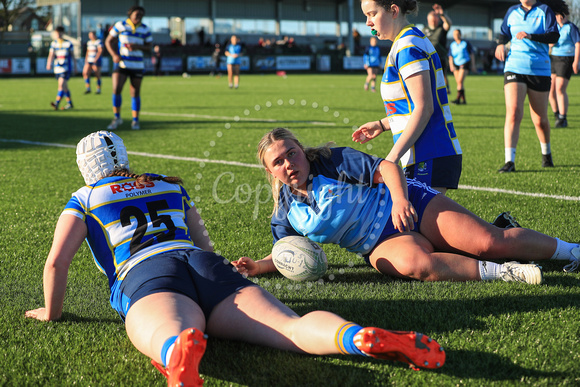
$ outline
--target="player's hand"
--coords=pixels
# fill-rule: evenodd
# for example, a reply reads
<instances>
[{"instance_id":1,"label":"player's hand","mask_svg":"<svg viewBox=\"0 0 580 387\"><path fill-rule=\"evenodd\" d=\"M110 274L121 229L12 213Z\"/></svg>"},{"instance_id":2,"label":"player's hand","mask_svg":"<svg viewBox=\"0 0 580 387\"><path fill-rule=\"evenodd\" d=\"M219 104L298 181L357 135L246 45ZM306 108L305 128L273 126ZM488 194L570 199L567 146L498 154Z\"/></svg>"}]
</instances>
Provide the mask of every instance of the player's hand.
<instances>
[{"instance_id":1,"label":"player's hand","mask_svg":"<svg viewBox=\"0 0 580 387\"><path fill-rule=\"evenodd\" d=\"M359 127L352 135L352 140L361 144L363 144L367 142L381 134L383 130L378 121L372 121L374 122L369 122Z\"/></svg>"},{"instance_id":2,"label":"player's hand","mask_svg":"<svg viewBox=\"0 0 580 387\"><path fill-rule=\"evenodd\" d=\"M516 38L521 40L524 39L530 39L531 37L531 35L523 31L521 31L516 34Z\"/></svg>"},{"instance_id":3,"label":"player's hand","mask_svg":"<svg viewBox=\"0 0 580 387\"><path fill-rule=\"evenodd\" d=\"M414 230L414 223L418 221L418 216L412 204L407 200L396 200L398 201L393 201L392 212L391 211L392 221L394 226L399 232L410 231Z\"/></svg>"},{"instance_id":4,"label":"player's hand","mask_svg":"<svg viewBox=\"0 0 580 387\"><path fill-rule=\"evenodd\" d=\"M443 15L444 13L442 6L438 4L434 4L432 7L435 12L439 15Z\"/></svg>"},{"instance_id":5,"label":"player's hand","mask_svg":"<svg viewBox=\"0 0 580 387\"><path fill-rule=\"evenodd\" d=\"M260 270L259 264L248 257L242 257L235 261L231 261L232 265L236 268L239 273L245 276L255 276L259 274L259 268Z\"/></svg>"},{"instance_id":6,"label":"player's hand","mask_svg":"<svg viewBox=\"0 0 580 387\"><path fill-rule=\"evenodd\" d=\"M37 309L31 310L25 312L25 317L29 318L33 318L42 321L48 321L48 319L46 315L46 308L42 307Z\"/></svg>"},{"instance_id":7,"label":"player's hand","mask_svg":"<svg viewBox=\"0 0 580 387\"><path fill-rule=\"evenodd\" d=\"M121 61L121 57L117 54L116 54L112 56L112 59L114 63L119 63Z\"/></svg>"},{"instance_id":8,"label":"player's hand","mask_svg":"<svg viewBox=\"0 0 580 387\"><path fill-rule=\"evenodd\" d=\"M578 74L579 70L579 63L576 61L574 61L572 66L574 73L574 74Z\"/></svg>"},{"instance_id":9,"label":"player's hand","mask_svg":"<svg viewBox=\"0 0 580 387\"><path fill-rule=\"evenodd\" d=\"M455 72L456 70L455 66L450 63L449 64L449 69L451 72Z\"/></svg>"},{"instance_id":10,"label":"player's hand","mask_svg":"<svg viewBox=\"0 0 580 387\"><path fill-rule=\"evenodd\" d=\"M502 44L501 44L497 46L495 52L495 58L502 62L505 61L505 46Z\"/></svg>"}]
</instances>

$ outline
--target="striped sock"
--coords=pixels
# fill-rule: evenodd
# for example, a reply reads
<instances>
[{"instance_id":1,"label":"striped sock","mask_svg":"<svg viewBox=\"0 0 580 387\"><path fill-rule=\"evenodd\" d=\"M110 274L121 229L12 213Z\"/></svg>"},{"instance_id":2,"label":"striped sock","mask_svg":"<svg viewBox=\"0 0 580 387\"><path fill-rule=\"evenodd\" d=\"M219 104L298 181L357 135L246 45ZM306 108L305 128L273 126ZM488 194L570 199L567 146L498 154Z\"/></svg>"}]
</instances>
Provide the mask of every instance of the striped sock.
<instances>
[{"instance_id":1,"label":"striped sock","mask_svg":"<svg viewBox=\"0 0 580 387\"><path fill-rule=\"evenodd\" d=\"M178 337L179 336L172 336L166 340L162 348L161 353L161 358L164 366L167 367L170 358L174 347L174 345Z\"/></svg>"},{"instance_id":2,"label":"striped sock","mask_svg":"<svg viewBox=\"0 0 580 387\"><path fill-rule=\"evenodd\" d=\"M365 356L363 352L358 349L355 345L353 340L354 336L364 327L352 322L346 322L337 330L335 338L335 342L338 349L342 354L361 355Z\"/></svg>"}]
</instances>

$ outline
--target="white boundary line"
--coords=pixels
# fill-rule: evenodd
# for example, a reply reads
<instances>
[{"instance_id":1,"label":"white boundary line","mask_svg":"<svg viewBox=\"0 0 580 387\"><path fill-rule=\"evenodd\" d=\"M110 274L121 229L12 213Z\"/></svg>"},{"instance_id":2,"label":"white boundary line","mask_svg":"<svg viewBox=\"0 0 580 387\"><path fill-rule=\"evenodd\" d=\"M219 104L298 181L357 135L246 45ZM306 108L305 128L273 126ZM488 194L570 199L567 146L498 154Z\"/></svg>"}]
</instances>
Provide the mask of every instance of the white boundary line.
<instances>
[{"instance_id":1,"label":"white boundary line","mask_svg":"<svg viewBox=\"0 0 580 387\"><path fill-rule=\"evenodd\" d=\"M534 193L503 189L486 187L480 187L468 185L459 185L459 188L463 189L505 194L560 200L573 201L580 201L580 197L576 196L556 195L552 195L540 193ZM263 167L258 164L253 164L230 161L205 159L193 157L187 157L158 154L154 154L143 152L134 152L128 151L129 154L140 156L174 160L200 162L235 166L260 169ZM10 139L0 139L0 142L20 143L25 144L43 146L47 146L67 148L77 148L73 145L54 143L37 142L33 141Z\"/></svg>"},{"instance_id":2,"label":"white boundary line","mask_svg":"<svg viewBox=\"0 0 580 387\"><path fill-rule=\"evenodd\" d=\"M235 122L240 121L251 121L258 122L277 123L281 122L292 123L306 123L314 125L325 126L337 126L337 124L333 122L308 121L302 120L288 120L270 119L250 118L235 116L236 117L218 116L207 115L191 114L170 113L150 112L143 112L143 111L139 113L142 115L160 116L171 117L198 118L222 120L233 121Z\"/></svg>"}]
</instances>

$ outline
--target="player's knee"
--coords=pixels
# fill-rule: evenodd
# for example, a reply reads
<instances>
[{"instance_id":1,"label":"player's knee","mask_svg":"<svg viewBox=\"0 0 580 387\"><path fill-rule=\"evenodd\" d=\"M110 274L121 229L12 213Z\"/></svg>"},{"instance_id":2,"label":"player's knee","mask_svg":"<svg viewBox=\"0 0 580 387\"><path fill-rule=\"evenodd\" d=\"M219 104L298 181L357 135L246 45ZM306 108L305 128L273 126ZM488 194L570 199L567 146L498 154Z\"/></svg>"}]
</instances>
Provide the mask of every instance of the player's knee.
<instances>
[{"instance_id":1,"label":"player's knee","mask_svg":"<svg viewBox=\"0 0 580 387\"><path fill-rule=\"evenodd\" d=\"M401 264L396 267L402 275L406 277L422 281L429 281L436 271L436 260L432 254L422 251L417 251L403 260Z\"/></svg>"}]
</instances>

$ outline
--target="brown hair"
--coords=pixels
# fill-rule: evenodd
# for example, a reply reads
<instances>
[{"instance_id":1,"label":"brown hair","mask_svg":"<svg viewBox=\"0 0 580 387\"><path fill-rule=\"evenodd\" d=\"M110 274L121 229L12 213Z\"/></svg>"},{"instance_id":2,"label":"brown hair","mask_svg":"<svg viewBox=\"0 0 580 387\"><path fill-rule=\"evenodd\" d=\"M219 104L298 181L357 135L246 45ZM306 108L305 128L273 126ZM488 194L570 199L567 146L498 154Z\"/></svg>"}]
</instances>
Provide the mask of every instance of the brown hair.
<instances>
[{"instance_id":1,"label":"brown hair","mask_svg":"<svg viewBox=\"0 0 580 387\"><path fill-rule=\"evenodd\" d=\"M282 140L290 140L296 144L305 154L308 161L311 162L316 160L321 156L326 158L330 157L331 153L330 146L334 143L330 142L318 147L304 147L292 132L288 129L279 127L265 134L260 141L257 147L257 157L261 164L267 169L268 167L265 162L265 153L271 146L274 142ZM283 185L281 181L275 178L269 173L266 171L267 178L272 187L272 195L274 202L273 215L278 212L279 204L279 199L280 191Z\"/></svg>"},{"instance_id":2,"label":"brown hair","mask_svg":"<svg viewBox=\"0 0 580 387\"><path fill-rule=\"evenodd\" d=\"M376 4L388 10L392 5L396 5L399 7L401 14L405 15L410 14L416 13L418 9L418 2L415 0L374 0Z\"/></svg>"},{"instance_id":3,"label":"brown hair","mask_svg":"<svg viewBox=\"0 0 580 387\"><path fill-rule=\"evenodd\" d=\"M110 177L114 176L118 176L130 178L134 178L138 183L142 183L152 181L163 181L168 183L177 184L181 184L184 182L181 178L173 176L155 176L148 174L138 174L132 173L127 169L122 169L118 170L116 169L111 172L108 176Z\"/></svg>"}]
</instances>

